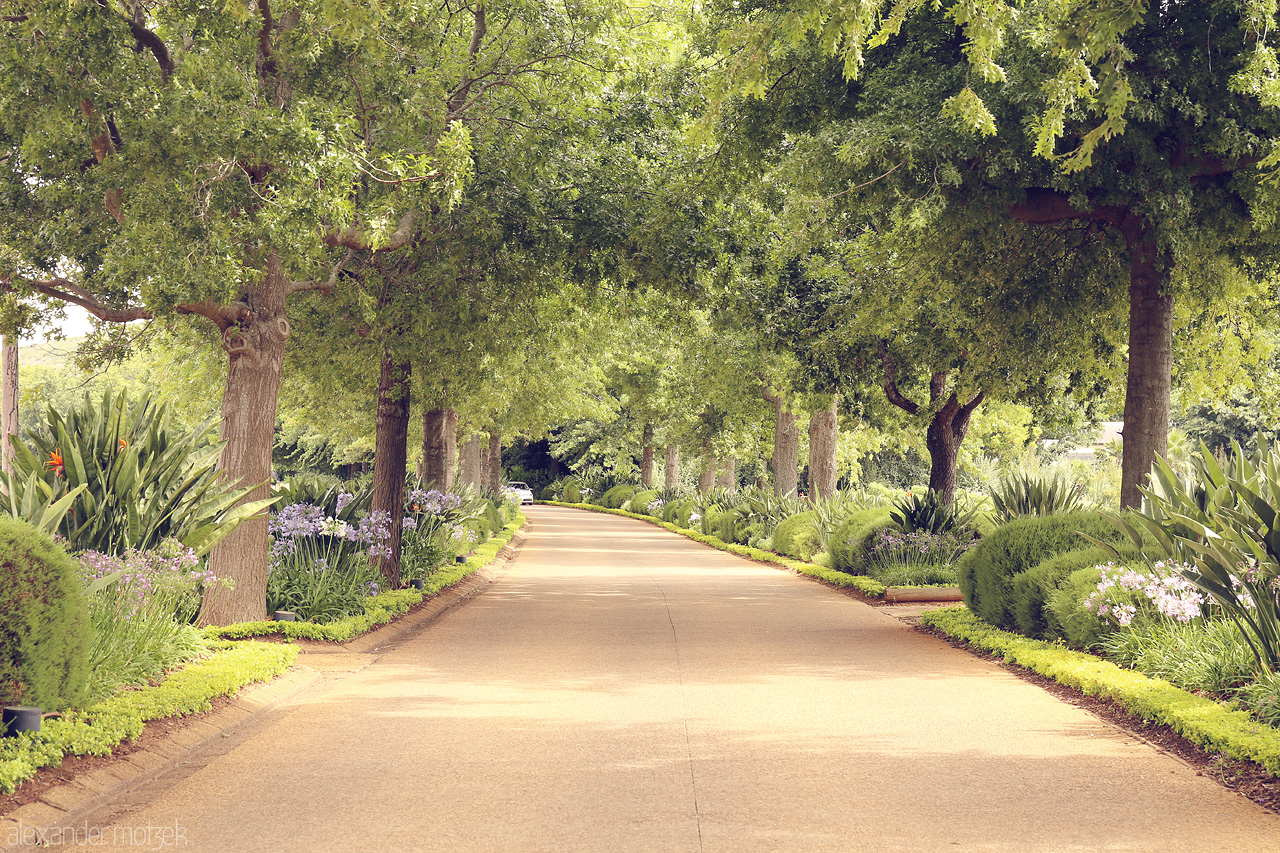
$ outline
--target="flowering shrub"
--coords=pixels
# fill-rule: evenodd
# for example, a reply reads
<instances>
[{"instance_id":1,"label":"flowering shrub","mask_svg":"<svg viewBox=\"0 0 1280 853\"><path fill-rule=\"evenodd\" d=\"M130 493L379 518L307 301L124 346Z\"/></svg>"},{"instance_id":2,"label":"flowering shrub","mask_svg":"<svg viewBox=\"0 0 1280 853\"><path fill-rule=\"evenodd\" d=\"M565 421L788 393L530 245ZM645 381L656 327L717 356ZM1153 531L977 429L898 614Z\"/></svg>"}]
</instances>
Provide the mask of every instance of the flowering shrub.
<instances>
[{"instance_id":1,"label":"flowering shrub","mask_svg":"<svg viewBox=\"0 0 1280 853\"><path fill-rule=\"evenodd\" d=\"M403 525L401 575L404 580L426 579L443 566L454 561L457 555L469 552L475 543L475 535L465 527L465 523L476 519L478 502L458 494L415 488L409 493Z\"/></svg>"},{"instance_id":2,"label":"flowering shrub","mask_svg":"<svg viewBox=\"0 0 1280 853\"><path fill-rule=\"evenodd\" d=\"M375 564L378 557L390 554L390 516L384 511L373 511L353 524L325 514L323 508L309 503L299 503L288 506L273 514L269 524L271 539L267 595L267 611L288 610L308 621L328 622L359 612L364 598L379 591L379 577ZM344 496L338 495L338 511L345 507Z\"/></svg>"},{"instance_id":3,"label":"flowering shrub","mask_svg":"<svg viewBox=\"0 0 1280 853\"><path fill-rule=\"evenodd\" d=\"M1149 620L1161 618L1187 622L1202 616L1208 599L1198 588L1181 574L1187 567L1171 562L1157 561L1145 572L1126 566L1116 566L1114 562L1098 566L1102 576L1095 591L1084 600L1085 608L1121 627L1129 627L1138 617Z\"/></svg>"},{"instance_id":4,"label":"flowering shrub","mask_svg":"<svg viewBox=\"0 0 1280 853\"><path fill-rule=\"evenodd\" d=\"M192 624L199 612L204 589L217 581L194 554L194 551L171 539L152 551L129 550L118 556L86 550L77 556L88 591L87 602L94 633L90 654L90 701L97 701L110 695L120 687L141 684L204 650L205 644Z\"/></svg>"},{"instance_id":5,"label":"flowering shrub","mask_svg":"<svg viewBox=\"0 0 1280 853\"><path fill-rule=\"evenodd\" d=\"M922 529L907 533L891 526L877 529L869 545L869 564L868 574L888 586L954 584L958 581L954 563L976 542L971 533L954 531L932 532Z\"/></svg>"}]
</instances>

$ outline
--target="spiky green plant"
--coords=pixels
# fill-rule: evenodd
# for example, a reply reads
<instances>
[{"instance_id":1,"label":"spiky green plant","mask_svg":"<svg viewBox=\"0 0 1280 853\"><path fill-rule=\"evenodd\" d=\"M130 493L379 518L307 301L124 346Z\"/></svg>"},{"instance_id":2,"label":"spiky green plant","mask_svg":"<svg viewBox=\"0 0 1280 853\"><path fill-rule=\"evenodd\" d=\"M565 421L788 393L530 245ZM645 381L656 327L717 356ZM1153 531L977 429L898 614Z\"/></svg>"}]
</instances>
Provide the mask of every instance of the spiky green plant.
<instances>
[{"instance_id":1,"label":"spiky green plant","mask_svg":"<svg viewBox=\"0 0 1280 853\"><path fill-rule=\"evenodd\" d=\"M214 440L212 419L188 434L171 428L166 407L146 397L131 406L125 393L114 396L108 391L97 406L86 393L81 405L64 415L50 407L41 428L26 431L26 442L14 439L14 473L0 475L4 488L0 503L8 514L54 525L72 551L87 550L118 554L130 548L147 550L172 537L203 555L244 521L268 508L276 498L238 504L257 484L235 487L220 482L215 466L223 444ZM64 508L66 513L54 523L49 513Z\"/></svg>"},{"instance_id":2,"label":"spiky green plant","mask_svg":"<svg viewBox=\"0 0 1280 853\"><path fill-rule=\"evenodd\" d=\"M940 492L930 489L921 494L909 494L894 505L891 518L905 534L921 531L936 534L965 529L971 526L977 514L976 507L961 507L957 501L945 502Z\"/></svg>"},{"instance_id":3,"label":"spiky green plant","mask_svg":"<svg viewBox=\"0 0 1280 853\"><path fill-rule=\"evenodd\" d=\"M999 482L991 491L991 498L997 518L1003 523L1028 514L1042 516L1073 511L1081 506L1083 488L1060 477L1038 477L1025 473L1016 473Z\"/></svg>"}]
</instances>

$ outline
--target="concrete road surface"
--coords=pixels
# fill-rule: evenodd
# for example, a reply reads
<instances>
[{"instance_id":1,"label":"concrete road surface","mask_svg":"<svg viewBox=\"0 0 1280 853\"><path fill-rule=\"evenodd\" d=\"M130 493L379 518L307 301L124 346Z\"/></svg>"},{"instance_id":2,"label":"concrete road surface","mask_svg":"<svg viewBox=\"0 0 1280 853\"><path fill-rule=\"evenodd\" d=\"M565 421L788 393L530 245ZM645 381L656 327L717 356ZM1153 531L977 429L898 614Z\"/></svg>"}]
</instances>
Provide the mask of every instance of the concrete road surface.
<instances>
[{"instance_id":1,"label":"concrete road surface","mask_svg":"<svg viewBox=\"0 0 1280 853\"><path fill-rule=\"evenodd\" d=\"M980 659L914 632L893 617L816 583L705 548L641 522L574 510L534 507L530 539L519 556L484 594L360 670L336 672L318 689L262 720L197 762L145 787L88 826L91 846L133 849L170 842L199 851L674 851L1119 850L1280 851L1280 819L1113 727Z\"/></svg>"}]
</instances>

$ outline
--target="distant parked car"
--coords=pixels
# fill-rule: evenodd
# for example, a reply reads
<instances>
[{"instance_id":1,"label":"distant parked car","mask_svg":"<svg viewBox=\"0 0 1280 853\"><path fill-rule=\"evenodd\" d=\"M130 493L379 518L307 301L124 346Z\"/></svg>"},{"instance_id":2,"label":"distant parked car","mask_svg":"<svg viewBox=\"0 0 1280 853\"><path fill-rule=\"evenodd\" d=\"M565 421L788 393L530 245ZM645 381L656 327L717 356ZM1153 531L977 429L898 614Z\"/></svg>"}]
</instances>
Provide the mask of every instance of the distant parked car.
<instances>
[{"instance_id":1,"label":"distant parked car","mask_svg":"<svg viewBox=\"0 0 1280 853\"><path fill-rule=\"evenodd\" d=\"M512 481L507 484L509 489L514 491L521 504L531 504L535 501L533 493L526 483L521 481Z\"/></svg>"}]
</instances>

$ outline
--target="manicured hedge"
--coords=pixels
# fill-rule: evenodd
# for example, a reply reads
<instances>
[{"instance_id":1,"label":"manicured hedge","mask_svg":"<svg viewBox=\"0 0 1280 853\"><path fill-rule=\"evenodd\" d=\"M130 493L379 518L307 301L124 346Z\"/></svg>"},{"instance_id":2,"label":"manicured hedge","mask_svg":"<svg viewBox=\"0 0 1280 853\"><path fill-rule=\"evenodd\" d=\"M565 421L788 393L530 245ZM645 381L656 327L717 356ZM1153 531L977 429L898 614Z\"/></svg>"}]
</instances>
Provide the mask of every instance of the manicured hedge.
<instances>
[{"instance_id":1,"label":"manicured hedge","mask_svg":"<svg viewBox=\"0 0 1280 853\"><path fill-rule=\"evenodd\" d=\"M865 574L867 570L865 556L867 542L877 529L893 524L890 517L892 508L886 506L868 508L851 513L837 529L830 542L831 568L852 574Z\"/></svg>"},{"instance_id":2,"label":"manicured hedge","mask_svg":"<svg viewBox=\"0 0 1280 853\"><path fill-rule=\"evenodd\" d=\"M812 511L806 511L786 518L775 527L772 537L773 549L782 554L807 561L819 550L820 545L815 525L816 517Z\"/></svg>"},{"instance_id":3,"label":"manicured hedge","mask_svg":"<svg viewBox=\"0 0 1280 853\"><path fill-rule=\"evenodd\" d=\"M1106 563L1114 557L1097 545L1090 546L1057 554L1042 561L1013 579L1013 611L1014 627L1021 633L1037 639L1066 639L1048 615L1049 597L1059 589L1072 574L1078 570ZM1121 553L1137 557L1137 550L1131 546L1120 546Z\"/></svg>"},{"instance_id":4,"label":"manicured hedge","mask_svg":"<svg viewBox=\"0 0 1280 853\"><path fill-rule=\"evenodd\" d=\"M959 584L966 603L973 612L993 625L1008 629L1016 629L1014 580L1019 575L1056 554L1088 547L1089 543L1080 533L1086 533L1102 541L1119 542L1122 535L1096 511L1085 510L1064 514L1019 518L1001 526L968 551L958 563Z\"/></svg>"},{"instance_id":5,"label":"manicured hedge","mask_svg":"<svg viewBox=\"0 0 1280 853\"><path fill-rule=\"evenodd\" d=\"M629 511L647 515L648 508L648 504L658 497L659 491L651 489L643 489L635 493L623 508Z\"/></svg>"},{"instance_id":6,"label":"manicured hedge","mask_svg":"<svg viewBox=\"0 0 1280 853\"><path fill-rule=\"evenodd\" d=\"M1099 641L1109 628L1099 615L1084 606L1085 598L1096 589L1101 579L1101 571L1095 566L1086 566L1074 571L1048 596L1045 611L1050 635L1065 640L1067 644L1077 648L1089 648Z\"/></svg>"},{"instance_id":7,"label":"manicured hedge","mask_svg":"<svg viewBox=\"0 0 1280 853\"><path fill-rule=\"evenodd\" d=\"M599 500L599 504L606 507L615 509L620 508L633 496L637 489L636 485L628 484L619 484L609 489Z\"/></svg>"},{"instance_id":8,"label":"manicured hedge","mask_svg":"<svg viewBox=\"0 0 1280 853\"><path fill-rule=\"evenodd\" d=\"M1137 716L1169 727L1211 753L1224 753L1233 759L1251 761L1264 767L1273 775L1280 775L1280 729L1257 722L1245 712L1234 710L1212 700L1194 695L1157 679L1153 679L1085 653L1066 650L1059 646L996 630L962 607L933 609L922 614L920 622L986 651L1002 654L1005 661L1025 668L1086 693L1109 698Z\"/></svg>"}]
</instances>

